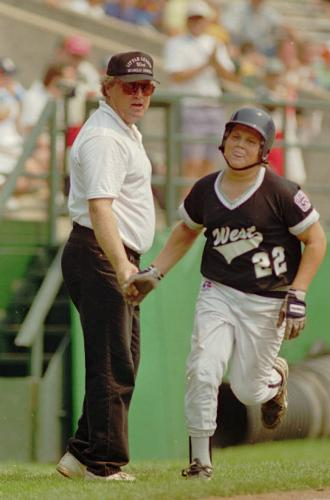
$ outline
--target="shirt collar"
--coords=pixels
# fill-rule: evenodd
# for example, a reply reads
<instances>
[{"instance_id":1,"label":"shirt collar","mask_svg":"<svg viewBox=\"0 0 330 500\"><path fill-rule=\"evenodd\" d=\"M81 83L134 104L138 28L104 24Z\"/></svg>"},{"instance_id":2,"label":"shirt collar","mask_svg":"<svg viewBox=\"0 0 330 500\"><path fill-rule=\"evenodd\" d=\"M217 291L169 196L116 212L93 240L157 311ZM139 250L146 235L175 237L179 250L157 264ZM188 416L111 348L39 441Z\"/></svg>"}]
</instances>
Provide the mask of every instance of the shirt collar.
<instances>
[{"instance_id":1,"label":"shirt collar","mask_svg":"<svg viewBox=\"0 0 330 500\"><path fill-rule=\"evenodd\" d=\"M133 126L128 126L121 118L113 109L113 108L104 101L100 101L99 104L99 108L101 111L106 113L110 115L122 129L135 138L136 138L141 141L141 134L135 124L131 125Z\"/></svg>"}]
</instances>

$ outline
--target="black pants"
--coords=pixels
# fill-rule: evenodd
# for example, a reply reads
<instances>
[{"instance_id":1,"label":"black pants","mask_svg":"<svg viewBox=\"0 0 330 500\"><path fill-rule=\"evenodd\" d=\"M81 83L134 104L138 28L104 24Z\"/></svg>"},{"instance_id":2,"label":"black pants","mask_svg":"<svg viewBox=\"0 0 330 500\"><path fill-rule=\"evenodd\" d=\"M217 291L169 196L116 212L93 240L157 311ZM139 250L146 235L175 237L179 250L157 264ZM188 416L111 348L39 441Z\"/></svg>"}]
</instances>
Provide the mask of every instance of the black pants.
<instances>
[{"instance_id":1,"label":"black pants","mask_svg":"<svg viewBox=\"0 0 330 500\"><path fill-rule=\"evenodd\" d=\"M129 461L128 440L128 411L134 388L140 354L140 342L139 309L126 304L121 292L113 269L97 243L93 231L75 223L63 253L62 262L63 277L71 298L79 313L84 337L86 378L85 395L82 413L75 436L69 439L68 450L93 473L100 475L107 475L117 471ZM138 266L139 255L127 249L128 258Z\"/></svg>"}]
</instances>

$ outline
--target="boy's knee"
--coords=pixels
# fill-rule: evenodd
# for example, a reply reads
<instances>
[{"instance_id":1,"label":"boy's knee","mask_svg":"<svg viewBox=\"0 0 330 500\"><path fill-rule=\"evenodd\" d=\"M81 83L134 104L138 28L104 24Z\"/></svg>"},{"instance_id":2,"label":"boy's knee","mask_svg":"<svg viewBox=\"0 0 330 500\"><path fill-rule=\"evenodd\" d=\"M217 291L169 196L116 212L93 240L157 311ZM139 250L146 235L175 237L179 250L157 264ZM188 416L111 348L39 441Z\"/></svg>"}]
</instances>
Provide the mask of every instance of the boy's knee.
<instances>
[{"instance_id":1,"label":"boy's knee","mask_svg":"<svg viewBox=\"0 0 330 500\"><path fill-rule=\"evenodd\" d=\"M253 406L262 403L264 399L264 385L259 384L255 382L251 383L243 381L239 384L232 384L231 387L232 391L240 402L247 406Z\"/></svg>"}]
</instances>

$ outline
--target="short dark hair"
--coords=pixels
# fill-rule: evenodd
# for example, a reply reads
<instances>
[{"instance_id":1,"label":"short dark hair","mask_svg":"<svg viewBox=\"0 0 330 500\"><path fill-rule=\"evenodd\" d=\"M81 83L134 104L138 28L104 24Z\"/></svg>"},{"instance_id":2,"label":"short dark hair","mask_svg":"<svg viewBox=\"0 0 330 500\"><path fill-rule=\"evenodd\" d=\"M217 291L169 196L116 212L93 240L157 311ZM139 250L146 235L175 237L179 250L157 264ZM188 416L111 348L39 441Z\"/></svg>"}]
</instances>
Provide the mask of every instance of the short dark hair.
<instances>
[{"instance_id":1,"label":"short dark hair","mask_svg":"<svg viewBox=\"0 0 330 500\"><path fill-rule=\"evenodd\" d=\"M45 71L42 80L45 87L48 87L52 82L55 78L60 78L61 76L62 78L64 65L60 63L56 63L48 66Z\"/></svg>"}]
</instances>

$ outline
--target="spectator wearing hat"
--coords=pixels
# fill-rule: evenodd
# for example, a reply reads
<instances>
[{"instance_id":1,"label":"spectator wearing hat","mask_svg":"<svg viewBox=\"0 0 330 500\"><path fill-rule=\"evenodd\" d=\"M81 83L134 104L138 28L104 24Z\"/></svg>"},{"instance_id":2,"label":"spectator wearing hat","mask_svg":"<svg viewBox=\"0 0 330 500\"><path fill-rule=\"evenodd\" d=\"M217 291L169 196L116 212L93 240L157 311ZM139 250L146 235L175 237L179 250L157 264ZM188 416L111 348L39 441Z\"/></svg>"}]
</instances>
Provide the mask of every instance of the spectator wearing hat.
<instances>
[{"instance_id":1,"label":"spectator wearing hat","mask_svg":"<svg viewBox=\"0 0 330 500\"><path fill-rule=\"evenodd\" d=\"M58 47L56 59L60 62L65 62L73 65L76 69L79 82L89 86L92 90L99 86L99 75L97 70L94 66L88 59L91 52L91 44L88 38L80 35L74 34L63 39Z\"/></svg>"},{"instance_id":2,"label":"spectator wearing hat","mask_svg":"<svg viewBox=\"0 0 330 500\"><path fill-rule=\"evenodd\" d=\"M88 119L79 133L72 147L69 204L69 212L74 226L63 253L62 266L64 280L72 300L79 313L84 337L86 384L83 411L75 435L69 440L67 453L63 456L57 467L59 472L68 477L81 477L91 480L116 480L131 481L135 478L120 469L129 462L128 433L128 411L134 388L140 356L139 309L126 303L123 295L128 278L138 271L140 256L152 246L155 224L155 215L151 185L151 165L143 147L141 135L135 124L147 111L155 85L152 58L147 54L135 51L117 54L111 57L102 85L102 91L105 101L101 101L99 107Z\"/></svg>"},{"instance_id":3,"label":"spectator wearing hat","mask_svg":"<svg viewBox=\"0 0 330 500\"><path fill-rule=\"evenodd\" d=\"M1 83L2 88L6 89L7 93L11 95L16 101L20 103L24 94L25 90L23 86L16 80L17 68L15 64L11 58L7 57L2 57L4 58L0 58L0 74L2 78Z\"/></svg>"},{"instance_id":4,"label":"spectator wearing hat","mask_svg":"<svg viewBox=\"0 0 330 500\"><path fill-rule=\"evenodd\" d=\"M218 159L218 153L216 145L196 143L199 139L206 139L223 129L225 121L223 109L219 104L219 100L222 94L222 79L237 81L234 65L229 55L226 45L205 32L214 12L205 1L194 1L188 5L186 16L187 20L187 32L168 39L165 45L164 64L170 80L170 90L183 96L181 112L182 131L184 135L197 140L195 144L183 145L183 158L182 173L185 178L198 178L215 170ZM186 188L182 194L186 195Z\"/></svg>"},{"instance_id":5,"label":"spectator wearing hat","mask_svg":"<svg viewBox=\"0 0 330 500\"><path fill-rule=\"evenodd\" d=\"M98 71L88 59L91 52L91 44L88 38L77 34L73 34L61 40L57 48L54 61L64 64L68 70L71 66L71 71L67 78L63 78L62 82L66 97L67 121L66 146L70 148L81 127L85 117L86 99L95 97L100 95L100 75Z\"/></svg>"},{"instance_id":6,"label":"spectator wearing hat","mask_svg":"<svg viewBox=\"0 0 330 500\"><path fill-rule=\"evenodd\" d=\"M88 59L91 52L91 44L88 38L77 34L73 34L61 40L57 47L54 59L56 63L64 64L68 73L68 77L63 79L63 85L66 86L66 96L71 98L68 106L69 124L70 127L79 128L85 116L85 104L86 98L99 95L100 91L100 76L98 71Z\"/></svg>"}]
</instances>

